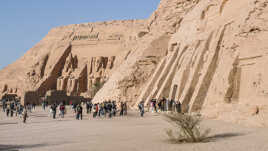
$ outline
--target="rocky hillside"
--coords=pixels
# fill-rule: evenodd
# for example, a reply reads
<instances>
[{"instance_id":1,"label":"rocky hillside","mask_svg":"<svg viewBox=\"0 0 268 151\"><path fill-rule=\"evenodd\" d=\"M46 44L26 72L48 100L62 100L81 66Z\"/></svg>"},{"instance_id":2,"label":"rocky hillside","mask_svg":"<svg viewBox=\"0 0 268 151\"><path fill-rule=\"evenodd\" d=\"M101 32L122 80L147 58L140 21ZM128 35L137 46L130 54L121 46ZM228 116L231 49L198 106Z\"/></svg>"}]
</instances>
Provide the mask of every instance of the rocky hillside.
<instances>
[{"instance_id":1,"label":"rocky hillside","mask_svg":"<svg viewBox=\"0 0 268 151\"><path fill-rule=\"evenodd\" d=\"M216 118L241 123L245 123L262 126L267 124L268 102L268 97L267 72L265 68L267 64L267 46L266 39L268 38L267 27L268 14L267 1L263 0L243 0L238 1L224 0L213 1L207 0L194 1L182 0L162 0L158 9L149 20L149 33L140 40L142 44L146 44L146 46L137 50L141 55L137 58L130 56L128 60L114 73L104 87L95 98L96 101L106 98L120 98L131 101L135 107L142 99L148 102L153 98L159 99L164 96L182 102L184 112L197 112L211 118ZM163 43L160 49L168 50L167 55L160 58L156 66L152 72L144 67L145 58L150 58L154 56L146 54L147 50L158 51L155 47L165 40L156 38L161 30L171 37L167 46ZM137 56L133 52L133 56Z\"/></svg>"},{"instance_id":2,"label":"rocky hillside","mask_svg":"<svg viewBox=\"0 0 268 151\"><path fill-rule=\"evenodd\" d=\"M30 50L23 57L0 72L1 86L0 93L15 93L22 95L29 90L35 92L40 96L44 95L48 90L64 90L70 95L81 95L90 96L92 86L97 82L106 82L94 98L94 102L98 102L113 98L118 101L128 101L130 105L134 107L142 100L148 101L153 98L167 97L182 102L184 112L196 112L208 117L230 121L264 126L268 124L268 72L265 68L268 63L268 31L268 11L268 0L161 0L158 8L148 20L118 21L72 25L53 29L43 40Z\"/></svg>"}]
</instances>

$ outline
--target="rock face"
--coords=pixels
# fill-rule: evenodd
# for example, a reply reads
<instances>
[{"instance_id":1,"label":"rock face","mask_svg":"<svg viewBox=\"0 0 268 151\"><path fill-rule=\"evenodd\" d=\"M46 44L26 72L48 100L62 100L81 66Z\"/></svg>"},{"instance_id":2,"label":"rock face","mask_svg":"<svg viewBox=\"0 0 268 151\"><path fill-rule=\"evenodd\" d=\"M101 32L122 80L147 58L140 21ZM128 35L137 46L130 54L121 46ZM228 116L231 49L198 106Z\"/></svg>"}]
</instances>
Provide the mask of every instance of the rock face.
<instances>
[{"instance_id":1,"label":"rock face","mask_svg":"<svg viewBox=\"0 0 268 151\"><path fill-rule=\"evenodd\" d=\"M66 91L68 95L75 96L77 96L83 93L91 91L94 85L98 83L102 83L107 81L109 77L111 71L112 71L115 59L115 56L105 57L102 56L98 57L89 57L88 62L87 61L81 69L77 68L77 61L78 63L77 57L72 57L72 56L71 52L69 56L66 60L61 76L57 80L57 90L62 91ZM90 97L94 97L90 95L93 93L89 93Z\"/></svg>"},{"instance_id":2,"label":"rock face","mask_svg":"<svg viewBox=\"0 0 268 151\"><path fill-rule=\"evenodd\" d=\"M0 87L0 93L15 93L21 96L28 91L34 91L40 96L44 95L48 90L64 90L70 95L83 95L90 96L93 85L99 82L105 82L104 86L96 95L93 101L98 102L113 98L118 101L128 101L131 106L136 107L141 100L148 102L153 98L167 97L182 102L183 112L198 112L205 116L234 122L251 124L263 126L268 124L268 72L265 68L268 64L268 23L268 0L217 0L213 1L207 0L161 0L159 7L148 20L118 21L72 25L55 28L39 43L25 54L22 58L0 71L1 82Z\"/></svg>"},{"instance_id":3,"label":"rock face","mask_svg":"<svg viewBox=\"0 0 268 151\"><path fill-rule=\"evenodd\" d=\"M90 96L91 87L97 82L103 82L107 81L114 68L120 65L126 54L128 53L127 48L130 47L132 39L135 40L137 33L145 28L143 20L130 20L128 21L115 21L96 23L90 23L60 27L51 30L46 37L30 50L21 58L12 64L0 71L0 81L1 95L15 93L23 98L27 92L36 93L34 96L43 97L47 91L52 90L66 91L67 94L71 96L78 96L82 94ZM33 98L37 101L38 101L38 98Z\"/></svg>"}]
</instances>

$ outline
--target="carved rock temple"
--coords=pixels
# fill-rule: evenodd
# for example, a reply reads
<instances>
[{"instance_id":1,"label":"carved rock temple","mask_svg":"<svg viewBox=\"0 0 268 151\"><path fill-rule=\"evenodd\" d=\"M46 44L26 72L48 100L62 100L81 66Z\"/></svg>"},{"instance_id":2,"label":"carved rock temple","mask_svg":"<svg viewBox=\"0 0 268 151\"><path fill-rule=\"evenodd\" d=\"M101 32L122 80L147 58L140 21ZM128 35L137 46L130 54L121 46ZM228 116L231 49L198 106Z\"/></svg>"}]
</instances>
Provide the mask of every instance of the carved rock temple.
<instances>
[{"instance_id":1,"label":"carved rock temple","mask_svg":"<svg viewBox=\"0 0 268 151\"><path fill-rule=\"evenodd\" d=\"M89 98L94 96L93 102L100 102L110 99L118 101L126 101L134 109L141 100L147 103L153 98L158 99L164 97L182 102L183 112L194 112L208 117L241 123L258 123L262 125L268 124L268 70L266 70L268 57L268 23L268 0L213 0L161 0L158 8L148 19L141 20L112 21L92 23L76 24L54 28L38 43L22 57L12 64L0 71L0 95L15 94L21 97L23 102L37 102L49 92L55 94L63 92L70 97L82 97ZM98 92L94 93L94 86L100 84L104 84ZM258 109L258 115L254 114L255 109Z\"/></svg>"}]
</instances>

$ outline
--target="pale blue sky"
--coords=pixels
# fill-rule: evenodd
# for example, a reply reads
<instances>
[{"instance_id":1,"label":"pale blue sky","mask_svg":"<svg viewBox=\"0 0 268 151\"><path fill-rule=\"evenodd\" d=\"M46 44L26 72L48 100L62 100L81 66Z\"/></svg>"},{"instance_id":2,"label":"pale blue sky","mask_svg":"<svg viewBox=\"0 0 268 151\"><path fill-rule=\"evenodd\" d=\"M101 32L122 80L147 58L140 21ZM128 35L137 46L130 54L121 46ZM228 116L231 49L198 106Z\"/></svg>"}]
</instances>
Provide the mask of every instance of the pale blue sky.
<instances>
[{"instance_id":1,"label":"pale blue sky","mask_svg":"<svg viewBox=\"0 0 268 151\"><path fill-rule=\"evenodd\" d=\"M157 7L160 1L161 0L0 0L0 53L1 51L0 60L0 69L13 62L23 55L26 51L32 47L46 35L51 28L58 26L71 24L75 24L108 20L138 19L148 18Z\"/></svg>"}]
</instances>

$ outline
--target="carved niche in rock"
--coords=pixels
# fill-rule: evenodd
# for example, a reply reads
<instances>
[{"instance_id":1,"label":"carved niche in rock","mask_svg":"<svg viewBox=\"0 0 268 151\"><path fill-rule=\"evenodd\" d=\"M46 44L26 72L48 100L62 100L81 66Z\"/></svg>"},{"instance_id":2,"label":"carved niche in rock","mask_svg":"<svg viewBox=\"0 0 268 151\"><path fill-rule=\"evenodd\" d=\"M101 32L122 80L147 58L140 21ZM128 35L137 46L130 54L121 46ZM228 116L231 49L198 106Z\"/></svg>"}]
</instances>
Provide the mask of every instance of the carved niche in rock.
<instances>
[{"instance_id":1,"label":"carved niche in rock","mask_svg":"<svg viewBox=\"0 0 268 151\"><path fill-rule=\"evenodd\" d=\"M47 54L43 56L42 56L40 60L41 61L36 62L30 69L27 73L28 78L30 82L34 85L35 85L44 77L46 65L47 65L47 62L49 58L49 55Z\"/></svg>"},{"instance_id":2,"label":"carved niche in rock","mask_svg":"<svg viewBox=\"0 0 268 151\"><path fill-rule=\"evenodd\" d=\"M112 56L108 58L107 67L107 69L112 69L114 65L115 57L116 56Z\"/></svg>"},{"instance_id":3,"label":"carved niche in rock","mask_svg":"<svg viewBox=\"0 0 268 151\"><path fill-rule=\"evenodd\" d=\"M74 95L74 93L78 91L77 90L78 79L70 78L69 80L68 78L67 89L67 94L70 95Z\"/></svg>"},{"instance_id":4,"label":"carved niche in rock","mask_svg":"<svg viewBox=\"0 0 268 151\"><path fill-rule=\"evenodd\" d=\"M66 90L68 79L70 77L66 76L68 77L62 77L64 76L60 77L61 78L57 79L57 90Z\"/></svg>"},{"instance_id":5,"label":"carved niche in rock","mask_svg":"<svg viewBox=\"0 0 268 151\"><path fill-rule=\"evenodd\" d=\"M110 71L113 67L114 66L115 56L107 57L101 57L103 56L97 57L91 57L83 70L83 74L80 74L79 77L78 77L73 74L77 69L77 64L76 57L72 57L71 53L66 60L62 73L61 77L57 79L57 90L61 90L66 91L68 95L79 95L79 93L91 90L95 84L99 83L103 83L108 80L109 75Z\"/></svg>"},{"instance_id":6,"label":"carved niche in rock","mask_svg":"<svg viewBox=\"0 0 268 151\"><path fill-rule=\"evenodd\" d=\"M110 56L112 57L94 57L90 58L88 65L88 90L92 89L93 85L94 85L98 82L102 83L106 81L108 81L107 80L109 76L109 71L113 68L115 59L115 56Z\"/></svg>"},{"instance_id":7,"label":"carved niche in rock","mask_svg":"<svg viewBox=\"0 0 268 151\"><path fill-rule=\"evenodd\" d=\"M78 62L77 56L75 56L73 57L72 53L70 53L65 62L65 63L62 73L63 76L68 76L77 68Z\"/></svg>"}]
</instances>

